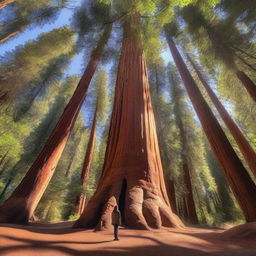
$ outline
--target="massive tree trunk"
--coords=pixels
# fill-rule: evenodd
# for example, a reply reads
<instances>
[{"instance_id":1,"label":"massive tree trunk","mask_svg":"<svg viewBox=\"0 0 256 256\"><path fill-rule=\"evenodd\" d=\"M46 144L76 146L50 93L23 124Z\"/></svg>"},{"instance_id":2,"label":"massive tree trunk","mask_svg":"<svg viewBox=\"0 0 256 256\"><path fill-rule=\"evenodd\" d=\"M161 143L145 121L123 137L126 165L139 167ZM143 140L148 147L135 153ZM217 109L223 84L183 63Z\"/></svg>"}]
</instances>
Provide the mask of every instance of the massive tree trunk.
<instances>
[{"instance_id":1,"label":"massive tree trunk","mask_svg":"<svg viewBox=\"0 0 256 256\"><path fill-rule=\"evenodd\" d=\"M188 70L171 37L169 37L168 41L171 52L175 62L183 81L188 94L198 116L211 146L226 177L239 204L248 222L252 221L256 221L256 202L255 198L256 192L256 187L231 145L217 120L210 109L203 97L194 80Z\"/></svg>"},{"instance_id":2,"label":"massive tree trunk","mask_svg":"<svg viewBox=\"0 0 256 256\"><path fill-rule=\"evenodd\" d=\"M238 70L236 73L237 78L239 79L249 94L256 103L256 86L250 78L242 71Z\"/></svg>"},{"instance_id":3,"label":"massive tree trunk","mask_svg":"<svg viewBox=\"0 0 256 256\"><path fill-rule=\"evenodd\" d=\"M21 182L9 198L0 208L0 222L11 223L27 223L29 219L32 215L50 180L52 176L63 151L70 134L73 126L78 115L86 95L88 87L98 64L102 50L110 35L112 27L112 24L108 24L97 46L92 53L91 58L83 75L74 93L64 111L52 133L41 152Z\"/></svg>"},{"instance_id":4,"label":"massive tree trunk","mask_svg":"<svg viewBox=\"0 0 256 256\"><path fill-rule=\"evenodd\" d=\"M16 0L3 0L1 1L0 2L0 9L1 9L7 6L15 1Z\"/></svg>"},{"instance_id":5,"label":"massive tree trunk","mask_svg":"<svg viewBox=\"0 0 256 256\"><path fill-rule=\"evenodd\" d=\"M87 184L89 176L92 160L94 147L95 143L96 133L97 110L97 103L96 105L96 109L95 109L93 121L91 129L90 136L86 152L83 165L81 176L81 179L80 177L82 187L85 188ZM82 192L78 196L76 200L76 214L77 214L81 215L84 209L86 199L86 195Z\"/></svg>"},{"instance_id":6,"label":"massive tree trunk","mask_svg":"<svg viewBox=\"0 0 256 256\"><path fill-rule=\"evenodd\" d=\"M133 29L138 25L129 23L126 23L116 85L115 97L109 134L109 137L103 170L97 190L92 198L88 203L81 217L75 222L74 227L93 227L97 226L98 229L109 228L111 225L111 214L115 205L118 204L123 218L122 219L124 224L132 228L142 229L157 228L163 226L182 227L183 225L179 218L171 211L165 186L154 117L149 91L147 70L142 50L138 45L137 39Z\"/></svg>"},{"instance_id":7,"label":"massive tree trunk","mask_svg":"<svg viewBox=\"0 0 256 256\"><path fill-rule=\"evenodd\" d=\"M193 67L197 74L200 80L208 94L227 127L228 127L236 142L248 165L252 171L255 176L256 176L256 154L255 152L247 140L244 136L239 128L219 100L211 88L208 84L199 70L197 66L187 54L188 58Z\"/></svg>"}]
</instances>

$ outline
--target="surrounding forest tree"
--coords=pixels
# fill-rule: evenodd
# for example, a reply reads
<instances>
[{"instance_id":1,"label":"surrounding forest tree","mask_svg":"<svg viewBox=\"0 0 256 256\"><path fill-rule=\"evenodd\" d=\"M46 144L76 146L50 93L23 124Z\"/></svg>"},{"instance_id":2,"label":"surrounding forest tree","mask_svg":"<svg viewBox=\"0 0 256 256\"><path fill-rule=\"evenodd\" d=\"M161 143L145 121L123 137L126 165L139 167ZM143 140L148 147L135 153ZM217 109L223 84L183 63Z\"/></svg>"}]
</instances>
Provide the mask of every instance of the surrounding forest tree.
<instances>
[{"instance_id":1,"label":"surrounding forest tree","mask_svg":"<svg viewBox=\"0 0 256 256\"><path fill-rule=\"evenodd\" d=\"M256 163L256 118L256 82L255 1L223 0L135 0L83 0L76 2L63 0L0 0L0 43L0 49L5 51L0 58L0 222L25 224L29 221L75 221L74 228L86 227L104 229L111 226L111 214L115 205L119 205L124 225L133 228L146 229L166 227L184 227L183 223L222 226L227 222L238 223L256 221L255 185ZM81 63L84 67L80 75L73 74L79 72ZM70 27L67 24L66 16L71 17ZM188 60L190 72L183 60ZM114 105L111 113L109 105ZM62 19L56 19L60 13Z\"/></svg>"}]
</instances>

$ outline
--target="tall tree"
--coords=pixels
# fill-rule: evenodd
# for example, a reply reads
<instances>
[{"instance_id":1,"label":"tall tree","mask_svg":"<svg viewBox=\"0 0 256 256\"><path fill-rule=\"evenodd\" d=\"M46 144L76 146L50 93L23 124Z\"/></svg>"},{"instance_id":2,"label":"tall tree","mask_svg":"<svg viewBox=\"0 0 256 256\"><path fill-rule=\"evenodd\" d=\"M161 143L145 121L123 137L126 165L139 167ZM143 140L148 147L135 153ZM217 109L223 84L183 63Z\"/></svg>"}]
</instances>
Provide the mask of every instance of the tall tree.
<instances>
[{"instance_id":1,"label":"tall tree","mask_svg":"<svg viewBox=\"0 0 256 256\"><path fill-rule=\"evenodd\" d=\"M52 133L41 152L22 181L10 197L0 208L0 222L9 222L26 223L32 215L53 174L59 159L67 141L75 121L78 115L87 92L87 90L98 63L104 46L108 40L112 29L112 25L110 22L106 27L95 49L92 51L90 60L84 73L74 93L64 111Z\"/></svg>"},{"instance_id":2,"label":"tall tree","mask_svg":"<svg viewBox=\"0 0 256 256\"><path fill-rule=\"evenodd\" d=\"M7 6L15 1L16 0L1 0L0 3L0 9L1 9Z\"/></svg>"},{"instance_id":3,"label":"tall tree","mask_svg":"<svg viewBox=\"0 0 256 256\"><path fill-rule=\"evenodd\" d=\"M104 122L107 102L107 75L105 71L101 69L98 73L94 86L96 87L96 89L94 93L96 98L95 108L94 111L92 124L91 129L89 140L86 151L82 170L81 175L81 184L83 188L85 188L87 184L90 172L91 165L92 163L93 153L94 149L97 129L96 124L97 124L97 120L100 119L100 122ZM77 198L77 214L81 215L84 209L86 199L86 195L84 193L80 193Z\"/></svg>"},{"instance_id":4,"label":"tall tree","mask_svg":"<svg viewBox=\"0 0 256 256\"><path fill-rule=\"evenodd\" d=\"M244 136L242 132L233 120L211 88L204 77L203 76L198 67L188 54L187 54L188 59L193 67L198 77L205 89L216 108L219 113L221 116L225 124L226 124L234 138L239 148L250 168L255 176L256 176L256 154L250 144Z\"/></svg>"},{"instance_id":5,"label":"tall tree","mask_svg":"<svg viewBox=\"0 0 256 256\"><path fill-rule=\"evenodd\" d=\"M174 79L174 74L171 74L170 77L172 89L172 97L174 104L174 109L175 117L180 134L181 152L182 166L184 178L184 183L186 187L187 191L185 199L185 206L187 210L188 220L192 223L197 225L198 221L196 210L195 201L193 194L192 184L191 169L191 161L189 161L189 157L188 146L187 136L183 122L182 117L185 117L182 113L187 106L181 101L183 101L182 96L183 96L179 89L175 77Z\"/></svg>"},{"instance_id":6,"label":"tall tree","mask_svg":"<svg viewBox=\"0 0 256 256\"><path fill-rule=\"evenodd\" d=\"M30 26L31 24L42 25L56 17L60 12L61 9L66 5L66 1L64 0L61 5L56 5L57 2L52 0L43 0L39 1L31 0L7 0L2 3L5 7L4 3L8 4L13 3L11 6L11 10L13 13L11 20L3 20L4 24L1 25L2 28L0 32L0 43L4 43L20 33ZM1 9L1 2L0 7Z\"/></svg>"},{"instance_id":7,"label":"tall tree","mask_svg":"<svg viewBox=\"0 0 256 256\"><path fill-rule=\"evenodd\" d=\"M0 73L0 104L8 102L20 92L23 90L23 86L36 79L38 73L48 66L49 62L63 54L67 54L70 53L74 45L74 32L68 27L60 27L62 28L55 29L49 32L43 34L39 36L37 40L26 43L25 46L20 49L18 49L14 52L11 60L6 62L1 66Z\"/></svg>"},{"instance_id":8,"label":"tall tree","mask_svg":"<svg viewBox=\"0 0 256 256\"><path fill-rule=\"evenodd\" d=\"M110 127L109 138L102 175L97 190L92 198L88 203L83 213L73 226L76 227L95 227L98 223L98 228L108 228L111 224L111 213L115 205L118 203L126 225L135 228L143 229L151 227L156 228L163 226L174 226L178 227L183 226L178 217L172 213L169 204L165 186L155 126L155 122L150 99L146 66L142 50L139 46L139 40L137 31L140 27L140 18L136 15L126 16L124 27L124 31L121 55L119 65L114 104Z\"/></svg>"},{"instance_id":9,"label":"tall tree","mask_svg":"<svg viewBox=\"0 0 256 256\"><path fill-rule=\"evenodd\" d=\"M223 171L242 210L248 222L256 220L256 207L255 200L253 199L256 192L256 187L228 140L220 125L207 104L187 68L171 37L167 31L167 38L171 52L177 67L184 83L184 85L200 120L207 137Z\"/></svg>"},{"instance_id":10,"label":"tall tree","mask_svg":"<svg viewBox=\"0 0 256 256\"><path fill-rule=\"evenodd\" d=\"M236 62L237 59L244 61L242 57L237 55L235 51L235 47L241 48L241 44L244 47L243 43L249 41L249 39L246 35L242 35L235 26L231 26L228 22L227 24L223 21L219 20L213 24L207 20L203 14L200 9L200 4L198 5L191 5L184 7L181 12L182 16L187 23L188 30L193 36L194 40L199 41L198 46L201 51L204 55L213 57L213 59L220 61L225 64L226 67L234 72L234 75L240 80L242 84L250 95L256 102L256 86L252 80L244 71L240 69ZM248 43L246 45L248 48Z\"/></svg>"}]
</instances>

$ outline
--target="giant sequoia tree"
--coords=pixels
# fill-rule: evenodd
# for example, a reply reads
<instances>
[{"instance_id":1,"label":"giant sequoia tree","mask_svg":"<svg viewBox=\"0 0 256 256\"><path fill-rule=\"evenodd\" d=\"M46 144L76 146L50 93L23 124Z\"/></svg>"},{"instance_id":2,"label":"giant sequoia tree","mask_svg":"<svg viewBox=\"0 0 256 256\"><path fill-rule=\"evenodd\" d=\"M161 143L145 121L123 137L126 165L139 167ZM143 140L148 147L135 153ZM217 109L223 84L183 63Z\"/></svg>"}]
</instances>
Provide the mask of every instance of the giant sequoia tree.
<instances>
[{"instance_id":1,"label":"giant sequoia tree","mask_svg":"<svg viewBox=\"0 0 256 256\"><path fill-rule=\"evenodd\" d=\"M99 185L95 194L86 207L82 215L75 224L75 227L92 227L98 225L99 228L108 228L111 224L111 213L115 205L118 203L122 212L125 224L134 228L159 228L162 226L170 226L181 227L182 223L176 215L172 213L168 200L165 186L155 125L154 115L153 115L149 91L147 71L142 49L140 47L136 31L139 27L139 17L135 15L126 18L124 25L124 31L121 55L118 70L114 105L110 127L109 140L106 153L104 166Z\"/></svg>"}]
</instances>

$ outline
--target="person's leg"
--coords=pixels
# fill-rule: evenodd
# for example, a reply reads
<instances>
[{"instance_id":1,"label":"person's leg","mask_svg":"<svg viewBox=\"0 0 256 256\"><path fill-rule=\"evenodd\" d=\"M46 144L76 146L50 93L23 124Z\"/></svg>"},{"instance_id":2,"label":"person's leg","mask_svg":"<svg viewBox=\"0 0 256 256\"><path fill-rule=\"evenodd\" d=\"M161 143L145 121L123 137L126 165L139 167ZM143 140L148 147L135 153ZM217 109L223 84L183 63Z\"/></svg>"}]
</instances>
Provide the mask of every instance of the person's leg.
<instances>
[{"instance_id":1,"label":"person's leg","mask_svg":"<svg viewBox=\"0 0 256 256\"><path fill-rule=\"evenodd\" d=\"M115 224L114 227L114 239L117 240L118 240L118 225Z\"/></svg>"}]
</instances>

